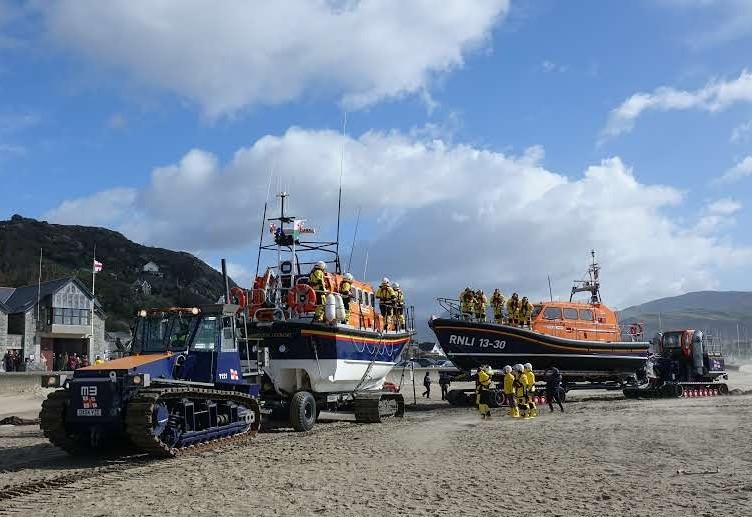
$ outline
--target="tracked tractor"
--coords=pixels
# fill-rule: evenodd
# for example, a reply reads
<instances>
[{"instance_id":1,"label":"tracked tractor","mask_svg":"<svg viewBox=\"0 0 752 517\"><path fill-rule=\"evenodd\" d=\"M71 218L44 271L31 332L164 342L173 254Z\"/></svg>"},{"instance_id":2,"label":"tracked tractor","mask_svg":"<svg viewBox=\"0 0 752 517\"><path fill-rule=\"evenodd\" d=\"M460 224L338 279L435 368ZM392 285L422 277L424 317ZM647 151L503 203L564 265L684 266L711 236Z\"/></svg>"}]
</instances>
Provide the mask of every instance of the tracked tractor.
<instances>
[{"instance_id":1,"label":"tracked tractor","mask_svg":"<svg viewBox=\"0 0 752 517\"><path fill-rule=\"evenodd\" d=\"M61 374L43 376L43 387L60 388L49 395L42 405L40 424L45 436L55 445L74 455L126 454L140 452L169 457L188 451L197 451L252 437L259 429L260 413L258 400L259 386L245 382L242 375L236 324L237 304L218 304L198 307L140 310L137 318L131 355L76 370L70 379Z\"/></svg>"},{"instance_id":2,"label":"tracked tractor","mask_svg":"<svg viewBox=\"0 0 752 517\"><path fill-rule=\"evenodd\" d=\"M624 389L625 396L629 398L664 398L688 396L699 394L728 394L728 385L724 382L728 377L720 345L700 330L678 330L657 334L651 342L655 353L648 359L644 377L648 382L641 386L631 386Z\"/></svg>"}]
</instances>

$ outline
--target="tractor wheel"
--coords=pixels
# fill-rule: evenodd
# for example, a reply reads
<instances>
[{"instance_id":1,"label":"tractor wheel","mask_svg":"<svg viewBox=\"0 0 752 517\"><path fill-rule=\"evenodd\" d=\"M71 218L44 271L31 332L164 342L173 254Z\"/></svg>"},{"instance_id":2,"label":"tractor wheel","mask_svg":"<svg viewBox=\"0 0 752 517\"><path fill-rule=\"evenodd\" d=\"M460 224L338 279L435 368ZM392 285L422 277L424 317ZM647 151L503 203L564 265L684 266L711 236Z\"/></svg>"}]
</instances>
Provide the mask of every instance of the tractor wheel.
<instances>
[{"instance_id":1,"label":"tractor wheel","mask_svg":"<svg viewBox=\"0 0 752 517\"><path fill-rule=\"evenodd\" d=\"M307 432L313 429L318 414L315 400L311 392L301 391L294 394L290 401L290 422L295 430L301 432Z\"/></svg>"}]
</instances>

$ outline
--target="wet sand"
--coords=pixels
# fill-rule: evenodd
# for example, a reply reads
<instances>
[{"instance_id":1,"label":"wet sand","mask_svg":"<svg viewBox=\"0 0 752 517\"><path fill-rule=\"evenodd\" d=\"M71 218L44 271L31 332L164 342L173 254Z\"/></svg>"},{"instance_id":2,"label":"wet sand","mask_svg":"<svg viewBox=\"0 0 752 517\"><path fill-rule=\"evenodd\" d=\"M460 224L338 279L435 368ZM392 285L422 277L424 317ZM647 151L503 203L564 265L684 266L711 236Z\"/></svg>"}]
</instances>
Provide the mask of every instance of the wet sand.
<instances>
[{"instance_id":1,"label":"wet sand","mask_svg":"<svg viewBox=\"0 0 752 517\"><path fill-rule=\"evenodd\" d=\"M255 441L176 460L127 459L116 462L98 462L70 458L47 443L36 426L0 427L0 514L17 515L219 515L470 515L476 512L571 516L629 515L676 516L752 515L752 444L748 437L752 424L752 395L707 398L643 401L623 400L618 394L598 392L572 393L564 414L543 408L538 419L512 420L496 409L493 420L480 421L470 408L452 408L438 400L419 400L419 410L410 411L404 419L373 425L357 424L347 419L327 419L306 435L279 428L258 435ZM730 387L744 391L752 389L752 368L732 373ZM0 413L6 413L7 396L1 396Z\"/></svg>"}]
</instances>

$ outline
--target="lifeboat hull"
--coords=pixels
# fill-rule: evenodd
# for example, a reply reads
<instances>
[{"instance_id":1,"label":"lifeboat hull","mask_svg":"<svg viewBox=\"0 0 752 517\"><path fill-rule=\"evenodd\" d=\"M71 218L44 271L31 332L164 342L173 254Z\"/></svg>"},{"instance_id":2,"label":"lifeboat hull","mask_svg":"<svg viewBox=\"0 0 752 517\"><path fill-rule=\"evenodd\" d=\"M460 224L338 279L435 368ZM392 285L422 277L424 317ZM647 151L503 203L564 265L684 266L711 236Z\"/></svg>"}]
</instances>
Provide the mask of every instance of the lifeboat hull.
<instances>
[{"instance_id":1,"label":"lifeboat hull","mask_svg":"<svg viewBox=\"0 0 752 517\"><path fill-rule=\"evenodd\" d=\"M404 347L410 341L410 333L388 332L382 335L376 332L344 326L335 327L307 322L282 321L266 325L251 324L248 329L249 339L261 339L262 346L269 349L269 362L263 369L278 390L289 393L297 390L301 384L310 384L310 390L316 393L346 393L358 390L377 390L382 388L385 378L397 362ZM307 379L300 378L304 371Z\"/></svg>"},{"instance_id":2,"label":"lifeboat hull","mask_svg":"<svg viewBox=\"0 0 752 517\"><path fill-rule=\"evenodd\" d=\"M623 381L635 375L646 363L650 344L646 342L608 342L565 339L539 333L528 329L490 323L471 322L454 319L438 318L429 323L443 350L454 364L466 372L486 363L496 370L506 365L530 362L535 371L544 371L556 366L567 380L577 382Z\"/></svg>"}]
</instances>

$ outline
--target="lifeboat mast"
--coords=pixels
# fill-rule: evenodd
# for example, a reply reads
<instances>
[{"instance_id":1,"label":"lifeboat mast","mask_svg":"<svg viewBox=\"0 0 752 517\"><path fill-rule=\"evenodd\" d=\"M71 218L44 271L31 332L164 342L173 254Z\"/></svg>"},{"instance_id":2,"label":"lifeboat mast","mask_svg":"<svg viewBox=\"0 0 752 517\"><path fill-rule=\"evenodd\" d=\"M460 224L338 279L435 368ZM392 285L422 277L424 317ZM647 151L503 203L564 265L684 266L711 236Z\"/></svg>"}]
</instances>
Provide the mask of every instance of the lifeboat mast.
<instances>
[{"instance_id":1,"label":"lifeboat mast","mask_svg":"<svg viewBox=\"0 0 752 517\"><path fill-rule=\"evenodd\" d=\"M591 250L592 263L589 267L587 273L590 279L580 280L574 280L574 285L571 290L570 298L570 302L572 302L573 297L576 293L583 292L591 292L590 303L594 305L601 303L600 288L599 276L600 266L595 260L595 251Z\"/></svg>"},{"instance_id":2,"label":"lifeboat mast","mask_svg":"<svg viewBox=\"0 0 752 517\"><path fill-rule=\"evenodd\" d=\"M290 195L286 192L280 192L277 196L280 201L280 213L279 217L268 218L267 221L272 223L270 230L273 235L273 243L267 244L261 243L259 251L276 251L277 257L277 272L284 274L302 275L301 266L311 265L315 264L315 260L299 260L298 255L302 253L311 253L329 255L324 258L324 262L335 265L335 274L341 274L340 261L337 246L337 241L325 241L303 240L303 235L312 234L313 230L309 228L296 228L296 224L302 225L305 219L298 219L294 216L286 214L286 198ZM289 261L283 260L283 253L291 255Z\"/></svg>"}]
</instances>

